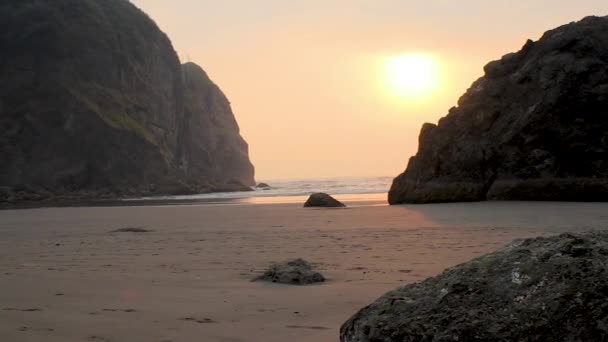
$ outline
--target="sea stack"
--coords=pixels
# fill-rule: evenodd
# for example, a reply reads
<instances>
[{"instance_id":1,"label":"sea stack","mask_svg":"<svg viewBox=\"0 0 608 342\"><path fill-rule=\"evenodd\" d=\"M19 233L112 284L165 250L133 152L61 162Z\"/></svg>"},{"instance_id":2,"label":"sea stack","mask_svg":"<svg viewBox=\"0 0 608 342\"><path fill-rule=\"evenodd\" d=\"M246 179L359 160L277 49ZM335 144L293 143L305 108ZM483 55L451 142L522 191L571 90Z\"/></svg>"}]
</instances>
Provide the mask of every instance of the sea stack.
<instances>
[{"instance_id":1,"label":"sea stack","mask_svg":"<svg viewBox=\"0 0 608 342\"><path fill-rule=\"evenodd\" d=\"M509 54L485 66L485 75L475 82L458 103L437 125L428 123L423 125L419 139L419 151L410 160L406 170L394 180L389 193L390 204L494 200L549 200L608 201L608 82L608 17L588 17L578 22L568 24L547 32L536 42L529 40L519 52Z\"/></svg>"},{"instance_id":2,"label":"sea stack","mask_svg":"<svg viewBox=\"0 0 608 342\"><path fill-rule=\"evenodd\" d=\"M245 190L255 185L253 168L248 156L248 146L239 133L239 129L227 99L201 68L192 63L181 65L169 39L147 15L126 0L73 0L45 1L24 0L0 3L0 77L3 81L0 87L0 149L2 156L0 167L0 202L54 198L71 198L75 199L162 194L177 194L223 190Z\"/></svg>"}]
</instances>

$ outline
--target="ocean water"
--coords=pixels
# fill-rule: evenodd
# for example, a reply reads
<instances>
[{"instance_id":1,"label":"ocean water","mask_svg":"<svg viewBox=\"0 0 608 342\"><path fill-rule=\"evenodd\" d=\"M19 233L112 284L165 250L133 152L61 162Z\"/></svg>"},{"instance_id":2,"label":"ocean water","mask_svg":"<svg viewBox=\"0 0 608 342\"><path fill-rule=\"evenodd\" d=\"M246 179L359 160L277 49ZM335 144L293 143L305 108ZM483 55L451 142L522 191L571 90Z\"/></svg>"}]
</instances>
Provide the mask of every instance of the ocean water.
<instances>
[{"instance_id":1,"label":"ocean water","mask_svg":"<svg viewBox=\"0 0 608 342\"><path fill-rule=\"evenodd\" d=\"M260 181L270 185L270 189L261 189L257 188L248 192L230 192L158 197L149 199L171 200L218 203L230 202L235 203L295 203L303 201L311 194L317 192L325 192L343 201L354 202L384 202L392 181L393 177L370 177L366 178L336 178L314 179L272 180L264 180Z\"/></svg>"}]
</instances>

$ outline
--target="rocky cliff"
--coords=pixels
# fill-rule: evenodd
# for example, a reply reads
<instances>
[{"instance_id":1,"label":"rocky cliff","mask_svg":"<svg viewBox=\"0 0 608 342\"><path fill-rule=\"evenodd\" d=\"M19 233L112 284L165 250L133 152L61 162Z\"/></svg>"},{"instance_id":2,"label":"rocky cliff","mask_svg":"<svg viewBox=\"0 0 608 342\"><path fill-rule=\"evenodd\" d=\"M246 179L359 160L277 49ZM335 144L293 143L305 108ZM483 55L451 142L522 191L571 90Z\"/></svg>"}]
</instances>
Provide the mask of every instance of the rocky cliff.
<instances>
[{"instance_id":1,"label":"rocky cliff","mask_svg":"<svg viewBox=\"0 0 608 342\"><path fill-rule=\"evenodd\" d=\"M184 158L184 169L188 177L196 179L202 174L206 175L205 179L214 184L224 184L223 187L230 186L230 180L238 185L239 183L249 186L255 186L253 165L249 162L248 151L248 145L239 133L239 127L231 110L229 102L219 87L212 82L202 68L193 63L187 63L182 66L185 87L184 92L185 96L184 111L185 116L183 121L186 125L183 129L181 146L184 148L181 154Z\"/></svg>"},{"instance_id":2,"label":"rocky cliff","mask_svg":"<svg viewBox=\"0 0 608 342\"><path fill-rule=\"evenodd\" d=\"M389 193L390 204L462 201L476 201L488 199L513 200L552 200L607 201L608 195L608 17L588 17L579 22L569 24L545 33L538 42L528 41L519 52L510 54L485 66L485 75L474 83L453 109L436 125L427 123L422 127L417 155L411 158L406 171L395 179Z\"/></svg>"},{"instance_id":3,"label":"rocky cliff","mask_svg":"<svg viewBox=\"0 0 608 342\"><path fill-rule=\"evenodd\" d=\"M46 1L23 0L0 2L0 156L0 201L36 200L54 197L90 198L161 194L169 194L241 189L254 185L253 168L249 160L247 143L240 137L238 127L228 101L218 87L194 64L181 65L169 39L150 18L126 0L62 0Z\"/></svg>"}]
</instances>

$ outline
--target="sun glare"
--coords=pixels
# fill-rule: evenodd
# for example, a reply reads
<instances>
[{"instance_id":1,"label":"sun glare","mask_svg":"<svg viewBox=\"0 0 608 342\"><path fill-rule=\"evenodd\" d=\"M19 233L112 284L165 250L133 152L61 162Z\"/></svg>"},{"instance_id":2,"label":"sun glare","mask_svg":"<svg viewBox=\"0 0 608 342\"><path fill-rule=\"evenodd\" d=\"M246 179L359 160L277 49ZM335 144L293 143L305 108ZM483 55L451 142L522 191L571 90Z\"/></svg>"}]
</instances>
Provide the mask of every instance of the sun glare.
<instances>
[{"instance_id":1,"label":"sun glare","mask_svg":"<svg viewBox=\"0 0 608 342\"><path fill-rule=\"evenodd\" d=\"M429 97L438 90L440 83L439 63L434 57L422 54L405 54L386 59L384 63L384 82L389 91L393 96L410 101L420 101Z\"/></svg>"}]
</instances>

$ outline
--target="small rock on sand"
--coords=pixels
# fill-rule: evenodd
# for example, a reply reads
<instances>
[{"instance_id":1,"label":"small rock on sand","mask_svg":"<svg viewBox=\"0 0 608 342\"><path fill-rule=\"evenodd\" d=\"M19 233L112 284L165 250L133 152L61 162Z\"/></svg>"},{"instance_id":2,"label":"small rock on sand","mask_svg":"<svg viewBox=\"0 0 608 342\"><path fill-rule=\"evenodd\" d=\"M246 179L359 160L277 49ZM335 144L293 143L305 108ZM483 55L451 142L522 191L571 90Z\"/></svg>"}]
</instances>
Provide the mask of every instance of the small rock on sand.
<instances>
[{"instance_id":1,"label":"small rock on sand","mask_svg":"<svg viewBox=\"0 0 608 342\"><path fill-rule=\"evenodd\" d=\"M295 259L289 261L273 264L269 268L264 274L253 279L252 281L265 281L284 284L299 285L303 285L324 282L326 278L321 274L313 270L311 263L308 262L302 259Z\"/></svg>"},{"instance_id":2,"label":"small rock on sand","mask_svg":"<svg viewBox=\"0 0 608 342\"><path fill-rule=\"evenodd\" d=\"M304 205L304 207L346 207L345 205L331 196L325 193L312 193L309 198Z\"/></svg>"}]
</instances>

